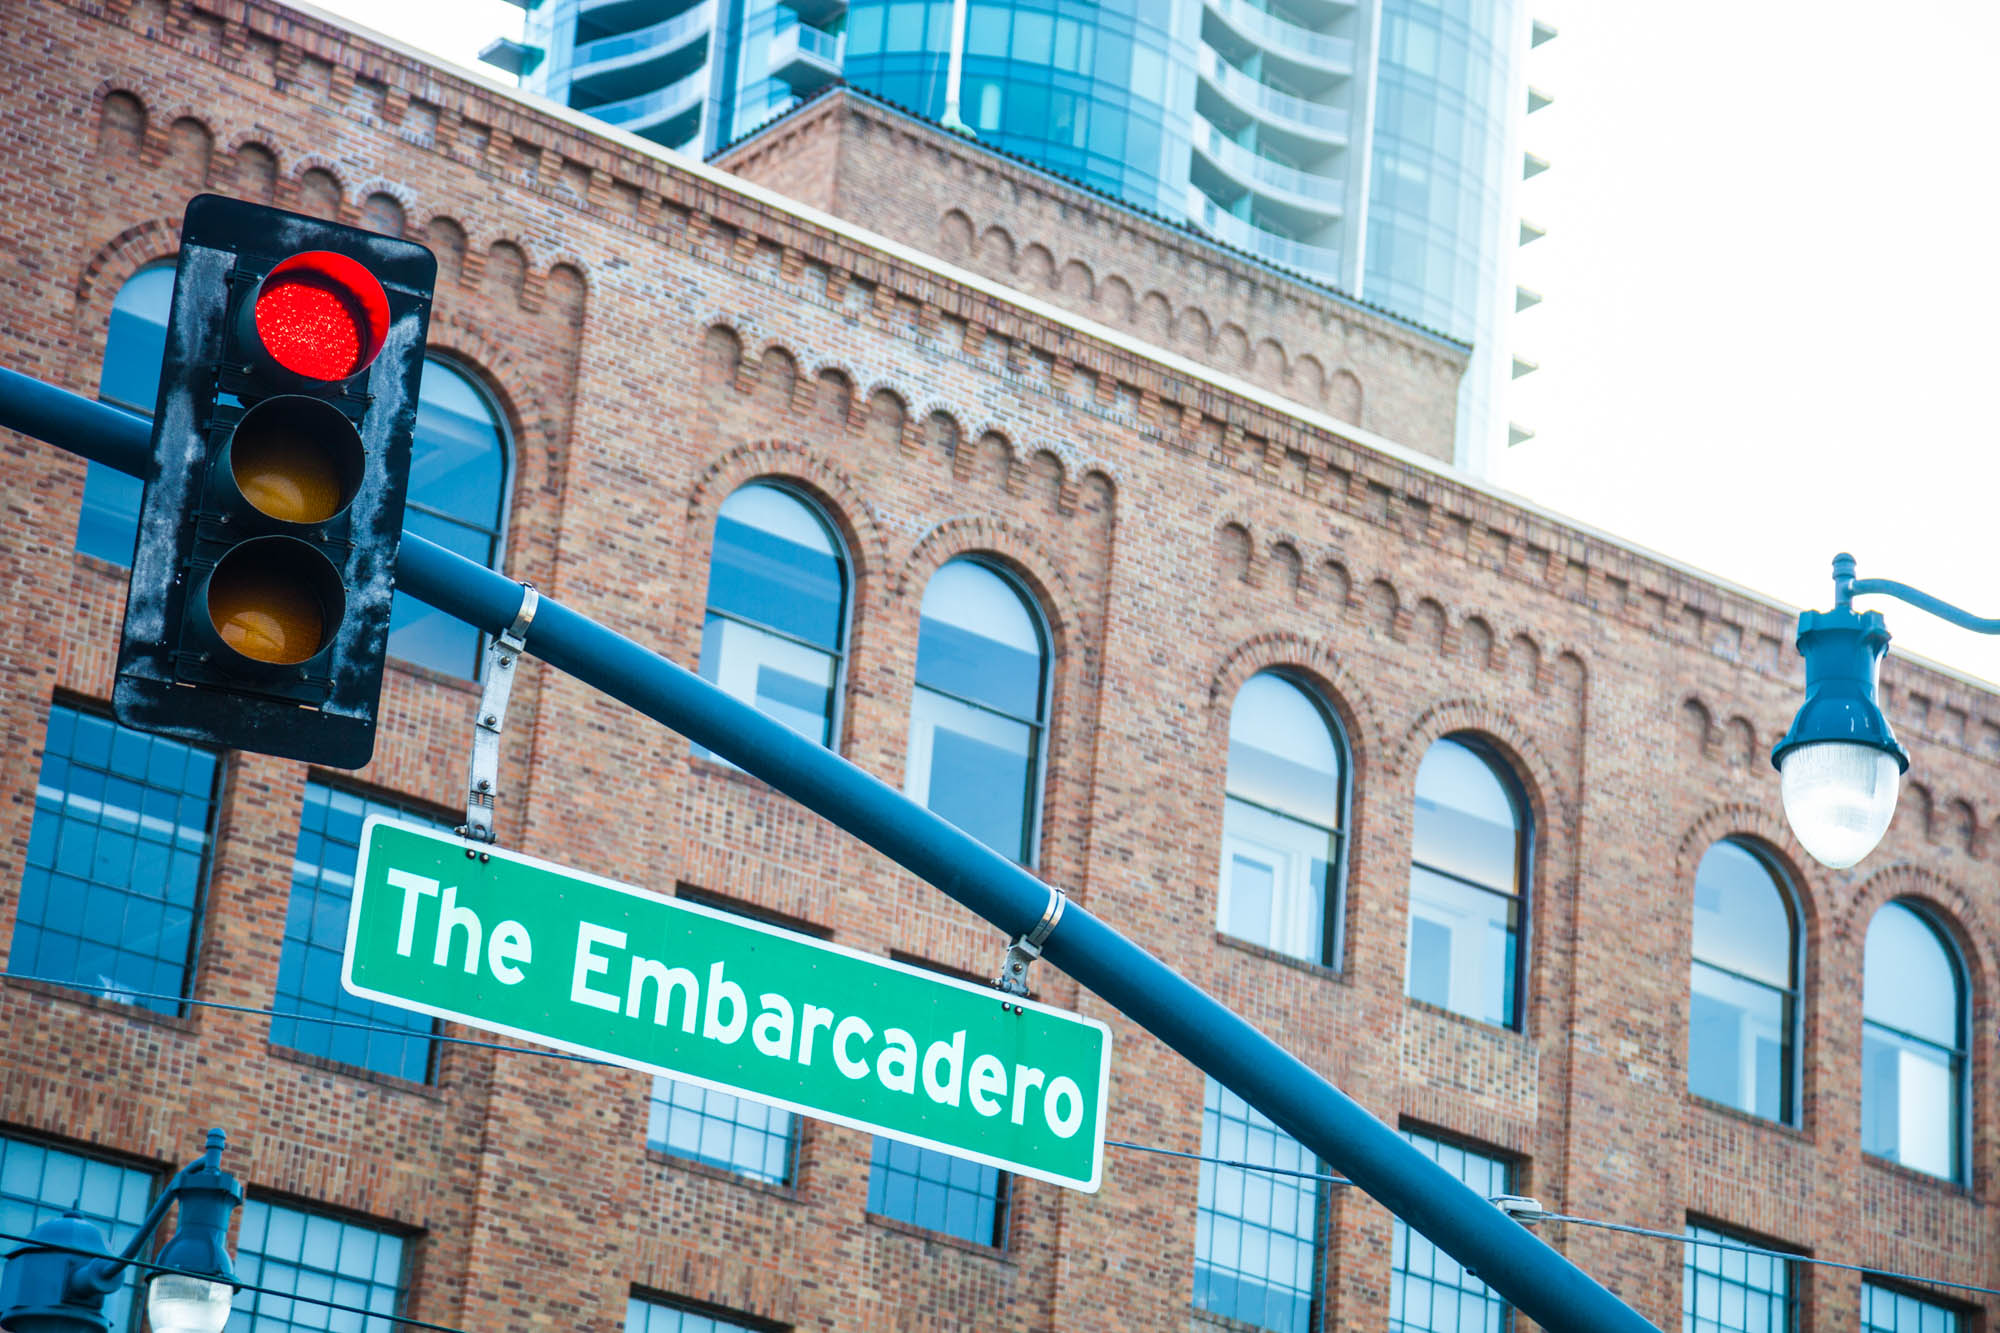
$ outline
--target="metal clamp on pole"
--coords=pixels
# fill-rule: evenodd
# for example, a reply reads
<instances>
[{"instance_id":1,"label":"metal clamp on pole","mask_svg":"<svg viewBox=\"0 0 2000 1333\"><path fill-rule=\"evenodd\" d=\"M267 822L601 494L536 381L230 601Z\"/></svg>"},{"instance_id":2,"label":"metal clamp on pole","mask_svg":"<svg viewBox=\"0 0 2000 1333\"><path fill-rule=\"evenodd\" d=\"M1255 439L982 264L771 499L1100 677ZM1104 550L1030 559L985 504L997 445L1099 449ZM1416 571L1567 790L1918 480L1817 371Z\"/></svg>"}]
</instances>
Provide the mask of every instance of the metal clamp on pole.
<instances>
[{"instance_id":1,"label":"metal clamp on pole","mask_svg":"<svg viewBox=\"0 0 2000 1333\"><path fill-rule=\"evenodd\" d=\"M1043 945L1062 917L1068 899L1062 889L1048 885L1050 896L1042 916L1029 932L1011 941L1004 957L1000 975L993 984L1006 995L1025 997L1030 993L1025 979L1029 965L1040 956Z\"/></svg>"},{"instance_id":2,"label":"metal clamp on pole","mask_svg":"<svg viewBox=\"0 0 2000 1333\"><path fill-rule=\"evenodd\" d=\"M539 604L539 594L531 583L522 582L523 596L514 620L505 632L487 643L483 690L475 721L467 801L467 822L456 831L462 837L491 844L495 842L494 817L498 785L499 742L517 662L525 647L525 639Z\"/></svg>"}]
</instances>

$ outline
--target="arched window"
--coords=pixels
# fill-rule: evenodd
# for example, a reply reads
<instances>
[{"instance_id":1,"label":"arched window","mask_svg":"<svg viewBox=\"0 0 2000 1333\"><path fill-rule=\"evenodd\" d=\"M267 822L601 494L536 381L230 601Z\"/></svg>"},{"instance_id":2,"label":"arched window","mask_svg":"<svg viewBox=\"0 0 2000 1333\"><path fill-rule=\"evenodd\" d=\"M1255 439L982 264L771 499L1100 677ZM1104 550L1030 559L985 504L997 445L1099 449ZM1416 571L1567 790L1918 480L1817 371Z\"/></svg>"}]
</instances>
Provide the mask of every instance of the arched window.
<instances>
[{"instance_id":1,"label":"arched window","mask_svg":"<svg viewBox=\"0 0 2000 1333\"><path fill-rule=\"evenodd\" d=\"M733 492L719 508L711 560L700 668L700 675L822 745L833 745L848 593L847 561L829 522L800 496L776 485L756 481Z\"/></svg>"},{"instance_id":2,"label":"arched window","mask_svg":"<svg viewBox=\"0 0 2000 1333\"><path fill-rule=\"evenodd\" d=\"M1953 949L1935 923L1911 903L1896 901L1881 907L1870 924L1865 943L1864 985L1862 1145L1865 1152L1947 1179L1963 1179L1964 1099L1967 1023L1964 973Z\"/></svg>"},{"instance_id":3,"label":"arched window","mask_svg":"<svg viewBox=\"0 0 2000 1333\"><path fill-rule=\"evenodd\" d=\"M1330 964L1336 959L1339 918L1336 901L1344 770L1342 746L1325 710L1304 691L1275 672L1254 675L1239 691L1231 709L1222 858L1217 917L1218 929L1293 956Z\"/></svg>"},{"instance_id":4,"label":"arched window","mask_svg":"<svg viewBox=\"0 0 2000 1333\"><path fill-rule=\"evenodd\" d=\"M426 357L421 383L404 522L405 528L489 568L498 562L508 467L507 439L500 415L485 392L465 372L436 357ZM394 599L388 652L393 656L463 678L478 675L481 640L477 629L398 592Z\"/></svg>"},{"instance_id":5,"label":"arched window","mask_svg":"<svg viewBox=\"0 0 2000 1333\"><path fill-rule=\"evenodd\" d=\"M1407 992L1410 996L1484 1021L1510 1027L1519 1025L1519 943L1525 920L1527 830L1523 804L1505 771L1471 738L1446 737L1431 744L1416 777Z\"/></svg>"},{"instance_id":6,"label":"arched window","mask_svg":"<svg viewBox=\"0 0 2000 1333\"><path fill-rule=\"evenodd\" d=\"M125 283L114 298L100 379L100 399L150 418L155 408L175 274L174 266L170 262L142 269ZM77 537L77 550L122 565L131 564L143 483L99 462L89 462Z\"/></svg>"},{"instance_id":7,"label":"arched window","mask_svg":"<svg viewBox=\"0 0 2000 1333\"><path fill-rule=\"evenodd\" d=\"M1039 617L1019 589L990 566L971 557L948 561L932 578L922 601L905 793L1010 858L1031 865L1036 842L1041 755L1047 691L1047 636Z\"/></svg>"},{"instance_id":8,"label":"arched window","mask_svg":"<svg viewBox=\"0 0 2000 1333\"><path fill-rule=\"evenodd\" d=\"M1794 1122L1795 1039L1798 1004L1796 922L1790 897L1771 864L1745 843L1726 838L1710 847L1697 867L1694 886L1688 1076L1691 1093L1783 1124Z\"/></svg>"}]
</instances>

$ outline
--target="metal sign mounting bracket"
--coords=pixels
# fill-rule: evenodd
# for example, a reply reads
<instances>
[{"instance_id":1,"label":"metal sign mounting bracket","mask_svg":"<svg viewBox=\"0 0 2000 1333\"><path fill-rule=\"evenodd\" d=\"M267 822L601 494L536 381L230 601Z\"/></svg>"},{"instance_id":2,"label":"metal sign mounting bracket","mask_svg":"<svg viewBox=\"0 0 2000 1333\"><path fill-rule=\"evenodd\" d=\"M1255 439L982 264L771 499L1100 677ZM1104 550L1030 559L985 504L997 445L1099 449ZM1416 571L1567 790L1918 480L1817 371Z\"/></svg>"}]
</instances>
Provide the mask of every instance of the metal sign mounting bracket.
<instances>
[{"instance_id":1,"label":"metal sign mounting bracket","mask_svg":"<svg viewBox=\"0 0 2000 1333\"><path fill-rule=\"evenodd\" d=\"M499 744L515 670L539 603L539 594L531 583L522 582L523 598L514 620L505 632L488 642L485 653L483 690L475 719L466 809L468 821L456 831L468 841L495 843L494 818L498 788Z\"/></svg>"}]
</instances>

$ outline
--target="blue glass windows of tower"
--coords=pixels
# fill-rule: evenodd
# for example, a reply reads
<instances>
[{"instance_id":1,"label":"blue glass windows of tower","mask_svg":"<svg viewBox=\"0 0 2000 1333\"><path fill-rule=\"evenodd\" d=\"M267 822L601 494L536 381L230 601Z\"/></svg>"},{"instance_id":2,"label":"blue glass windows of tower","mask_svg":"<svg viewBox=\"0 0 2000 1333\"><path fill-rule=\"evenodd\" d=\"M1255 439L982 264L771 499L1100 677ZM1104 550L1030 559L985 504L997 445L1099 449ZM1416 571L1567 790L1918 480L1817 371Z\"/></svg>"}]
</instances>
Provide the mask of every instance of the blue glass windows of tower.
<instances>
[{"instance_id":1,"label":"blue glass windows of tower","mask_svg":"<svg viewBox=\"0 0 2000 1333\"><path fill-rule=\"evenodd\" d=\"M724 501L717 515L699 674L821 745L833 745L848 593L847 561L829 523L800 496L776 485L757 481L739 488Z\"/></svg>"},{"instance_id":2,"label":"blue glass windows of tower","mask_svg":"<svg viewBox=\"0 0 2000 1333\"><path fill-rule=\"evenodd\" d=\"M1708 849L1695 872L1689 1038L1689 1088L1694 1094L1760 1117L1785 1123L1793 1122L1794 1055L1798 1005L1796 930L1790 897L1769 863L1744 843L1724 839Z\"/></svg>"},{"instance_id":3,"label":"blue glass windows of tower","mask_svg":"<svg viewBox=\"0 0 2000 1333\"><path fill-rule=\"evenodd\" d=\"M1037 835L1042 743L1048 680L1047 636L1042 622L1020 590L992 567L974 558L957 558L942 566L932 578L922 601L905 793L1020 864L1032 864Z\"/></svg>"},{"instance_id":4,"label":"blue glass windows of tower","mask_svg":"<svg viewBox=\"0 0 2000 1333\"><path fill-rule=\"evenodd\" d=\"M1962 967L1937 926L1913 905L1898 900L1880 908L1868 928L1864 957L1862 1131L1862 1151L1949 1180L1962 1180L1967 1017Z\"/></svg>"},{"instance_id":5,"label":"blue glass windows of tower","mask_svg":"<svg viewBox=\"0 0 2000 1333\"><path fill-rule=\"evenodd\" d=\"M1525 915L1526 822L1522 802L1496 763L1466 738L1446 737L1433 743L1419 767L1415 788L1407 993L1412 997L1484 1021L1509 1027L1518 1026L1518 951Z\"/></svg>"},{"instance_id":6,"label":"blue glass windows of tower","mask_svg":"<svg viewBox=\"0 0 2000 1333\"><path fill-rule=\"evenodd\" d=\"M1342 747L1325 711L1297 685L1266 671L1245 682L1232 705L1217 925L1221 931L1299 958L1330 964L1336 959L1339 913L1336 899L1344 768Z\"/></svg>"}]
</instances>

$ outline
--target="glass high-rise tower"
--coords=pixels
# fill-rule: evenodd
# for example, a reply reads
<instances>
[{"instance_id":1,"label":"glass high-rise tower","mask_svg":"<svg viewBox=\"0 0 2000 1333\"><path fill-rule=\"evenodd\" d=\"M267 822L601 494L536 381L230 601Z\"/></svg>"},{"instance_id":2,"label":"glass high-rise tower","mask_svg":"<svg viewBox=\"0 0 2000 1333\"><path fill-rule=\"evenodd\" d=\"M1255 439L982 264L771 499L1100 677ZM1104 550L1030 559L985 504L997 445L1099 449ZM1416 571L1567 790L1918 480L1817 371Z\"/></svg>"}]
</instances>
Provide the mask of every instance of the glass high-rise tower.
<instances>
[{"instance_id":1,"label":"glass high-rise tower","mask_svg":"<svg viewBox=\"0 0 2000 1333\"><path fill-rule=\"evenodd\" d=\"M954 41L954 0L531 0L523 39L489 47L488 59L521 75L527 87L673 148L707 156L839 79L935 121L955 116L978 140L1168 219L1187 223L1229 245L1474 344L1459 403L1459 463L1479 471L1493 447L1527 434L1505 423L1499 404L1507 380L1531 366L1511 351L1510 317L1536 298L1512 285L1512 251L1541 233L1516 214L1515 183L1547 165L1521 148L1522 119L1548 100L1526 84L1526 53L1554 32L1529 18L1522 0L965 0L957 107L947 108Z\"/></svg>"}]
</instances>

